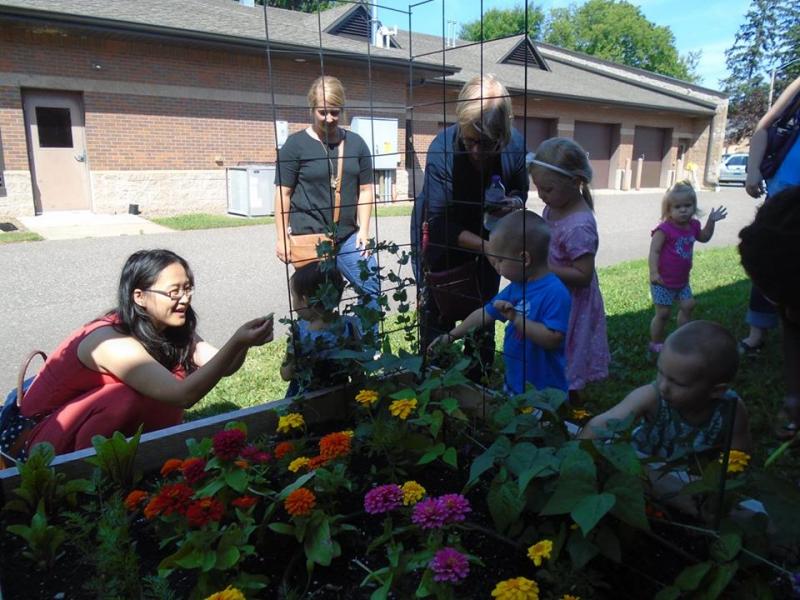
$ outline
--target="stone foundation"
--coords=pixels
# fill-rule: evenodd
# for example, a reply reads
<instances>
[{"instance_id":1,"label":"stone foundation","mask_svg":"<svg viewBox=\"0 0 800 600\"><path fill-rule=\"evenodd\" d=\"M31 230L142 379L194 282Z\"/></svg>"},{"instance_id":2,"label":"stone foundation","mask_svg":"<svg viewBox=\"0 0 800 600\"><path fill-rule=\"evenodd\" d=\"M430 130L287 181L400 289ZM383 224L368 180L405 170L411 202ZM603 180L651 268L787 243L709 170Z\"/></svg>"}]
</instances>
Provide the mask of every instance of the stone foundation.
<instances>
[{"instance_id":1,"label":"stone foundation","mask_svg":"<svg viewBox=\"0 0 800 600\"><path fill-rule=\"evenodd\" d=\"M227 212L226 185L226 175L224 170L158 170L136 171L91 171L92 199L92 212L113 214L127 212L130 204L137 204L141 213L146 216L183 214L184 213L211 213L221 214Z\"/></svg>"},{"instance_id":2,"label":"stone foundation","mask_svg":"<svg viewBox=\"0 0 800 600\"><path fill-rule=\"evenodd\" d=\"M34 216L35 212L31 174L28 170L13 171L9 170L2 173L3 187L0 187L0 215L15 217Z\"/></svg>"}]
</instances>

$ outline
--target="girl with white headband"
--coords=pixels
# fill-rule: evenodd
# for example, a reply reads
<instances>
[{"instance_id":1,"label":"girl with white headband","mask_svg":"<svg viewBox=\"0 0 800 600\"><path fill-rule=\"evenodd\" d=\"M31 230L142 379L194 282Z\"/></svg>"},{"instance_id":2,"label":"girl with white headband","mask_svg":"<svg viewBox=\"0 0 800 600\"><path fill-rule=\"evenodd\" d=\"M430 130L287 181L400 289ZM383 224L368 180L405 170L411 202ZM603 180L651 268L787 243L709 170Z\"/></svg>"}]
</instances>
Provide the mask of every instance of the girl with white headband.
<instances>
[{"instance_id":1,"label":"girl with white headband","mask_svg":"<svg viewBox=\"0 0 800 600\"><path fill-rule=\"evenodd\" d=\"M592 171L585 151L572 140L564 138L552 138L541 143L534 154L527 154L526 162L539 196L546 205L543 215L551 230L550 253L550 268L571 291L572 307L566 341L567 375L571 404L581 403L579 392L588 383L606 378L608 374L609 354L604 306L595 269L595 256L598 249L599 239L589 184L592 177Z\"/></svg>"}]
</instances>

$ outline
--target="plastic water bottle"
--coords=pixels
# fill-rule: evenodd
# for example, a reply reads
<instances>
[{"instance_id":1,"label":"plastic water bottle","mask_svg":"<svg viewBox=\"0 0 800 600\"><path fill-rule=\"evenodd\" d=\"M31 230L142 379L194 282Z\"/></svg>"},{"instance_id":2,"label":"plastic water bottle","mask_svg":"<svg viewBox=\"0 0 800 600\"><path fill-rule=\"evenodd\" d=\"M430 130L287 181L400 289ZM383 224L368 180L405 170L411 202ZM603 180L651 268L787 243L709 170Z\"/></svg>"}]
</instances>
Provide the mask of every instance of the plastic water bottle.
<instances>
[{"instance_id":1,"label":"plastic water bottle","mask_svg":"<svg viewBox=\"0 0 800 600\"><path fill-rule=\"evenodd\" d=\"M484 227L490 232L499 220L499 217L494 216L489 212L505 206L504 200L506 196L506 190L502 183L500 175L492 175L490 182L485 191L484 198Z\"/></svg>"}]
</instances>

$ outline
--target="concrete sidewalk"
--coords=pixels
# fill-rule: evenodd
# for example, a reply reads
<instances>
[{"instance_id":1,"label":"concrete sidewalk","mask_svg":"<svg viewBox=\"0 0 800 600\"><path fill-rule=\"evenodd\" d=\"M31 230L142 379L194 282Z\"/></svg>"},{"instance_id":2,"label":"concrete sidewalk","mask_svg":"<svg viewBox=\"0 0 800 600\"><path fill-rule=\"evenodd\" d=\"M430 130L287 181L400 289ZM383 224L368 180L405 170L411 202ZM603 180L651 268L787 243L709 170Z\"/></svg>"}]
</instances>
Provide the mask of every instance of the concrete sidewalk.
<instances>
[{"instance_id":1,"label":"concrete sidewalk","mask_svg":"<svg viewBox=\"0 0 800 600\"><path fill-rule=\"evenodd\" d=\"M30 231L38 234L46 240L56 240L79 239L99 237L110 237L126 235L139 235L157 233L167 233L173 231L168 228L151 222L137 215L125 214L110 215L93 213L89 211L70 211L66 212L51 212L32 217L19 217L18 220Z\"/></svg>"}]
</instances>

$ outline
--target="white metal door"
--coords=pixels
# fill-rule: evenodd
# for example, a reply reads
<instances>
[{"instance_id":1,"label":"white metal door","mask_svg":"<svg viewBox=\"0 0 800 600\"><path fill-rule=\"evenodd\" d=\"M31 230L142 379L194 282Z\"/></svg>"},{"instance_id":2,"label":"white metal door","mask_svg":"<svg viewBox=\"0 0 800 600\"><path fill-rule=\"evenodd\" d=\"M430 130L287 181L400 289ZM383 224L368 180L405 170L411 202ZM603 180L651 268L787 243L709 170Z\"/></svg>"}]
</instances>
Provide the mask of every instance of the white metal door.
<instances>
[{"instance_id":1,"label":"white metal door","mask_svg":"<svg viewBox=\"0 0 800 600\"><path fill-rule=\"evenodd\" d=\"M88 210L90 206L89 183L82 98L79 93L24 90L23 101L36 207L37 212L73 210Z\"/></svg>"}]
</instances>

